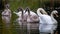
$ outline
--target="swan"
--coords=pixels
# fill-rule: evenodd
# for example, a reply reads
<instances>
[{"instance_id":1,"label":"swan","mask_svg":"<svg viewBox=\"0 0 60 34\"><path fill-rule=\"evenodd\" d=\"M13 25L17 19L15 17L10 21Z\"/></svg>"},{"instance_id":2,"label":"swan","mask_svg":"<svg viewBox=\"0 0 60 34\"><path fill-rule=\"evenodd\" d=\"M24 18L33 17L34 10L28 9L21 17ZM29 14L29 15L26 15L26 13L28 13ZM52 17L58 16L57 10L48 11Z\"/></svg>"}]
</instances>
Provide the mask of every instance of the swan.
<instances>
[{"instance_id":1,"label":"swan","mask_svg":"<svg viewBox=\"0 0 60 34\"><path fill-rule=\"evenodd\" d=\"M55 14L57 18L58 17L57 13L58 15L58 11L54 10L51 12L51 16L52 20L54 23L55 24L53 29L56 30L57 26L57 22L58 23L56 19L54 17Z\"/></svg>"},{"instance_id":2,"label":"swan","mask_svg":"<svg viewBox=\"0 0 60 34\"><path fill-rule=\"evenodd\" d=\"M31 23L38 23L39 19L37 14L31 11L30 12L30 8L26 8L25 11L26 12L25 15L27 19L27 31L28 33L26 34L30 34L30 31Z\"/></svg>"},{"instance_id":3,"label":"swan","mask_svg":"<svg viewBox=\"0 0 60 34\"><path fill-rule=\"evenodd\" d=\"M18 13L14 13L18 16L19 16L16 20L16 21L19 25L20 29L22 29L22 33L23 31L26 27L26 20L27 20L25 16L24 15L25 11L24 13L25 9L24 11L23 8L19 8L18 10L20 11Z\"/></svg>"},{"instance_id":4,"label":"swan","mask_svg":"<svg viewBox=\"0 0 60 34\"><path fill-rule=\"evenodd\" d=\"M18 22L20 29L22 29L21 33L22 32L23 34L23 31L26 27L26 22L27 24L26 19L27 21L26 17L27 16L23 14L25 14L25 10L22 9L24 8L20 8L19 7L18 12L13 12L18 16L20 16L15 20Z\"/></svg>"},{"instance_id":5,"label":"swan","mask_svg":"<svg viewBox=\"0 0 60 34\"><path fill-rule=\"evenodd\" d=\"M30 21L28 20L27 22L38 22L39 20L38 15L35 13L29 10L31 9L27 8L26 9L25 13L26 11L25 15L31 19Z\"/></svg>"},{"instance_id":6,"label":"swan","mask_svg":"<svg viewBox=\"0 0 60 34\"><path fill-rule=\"evenodd\" d=\"M8 28L10 24L11 17L12 13L11 15L11 10L9 8L9 4L6 4L5 7L4 11L2 13L2 20L6 21L5 22L6 27Z\"/></svg>"},{"instance_id":7,"label":"swan","mask_svg":"<svg viewBox=\"0 0 60 34\"><path fill-rule=\"evenodd\" d=\"M25 18L24 17L24 12L23 8L18 8L18 12L12 12L14 13L19 17L15 20L19 23L20 27L22 26L22 22Z\"/></svg>"},{"instance_id":8,"label":"swan","mask_svg":"<svg viewBox=\"0 0 60 34\"><path fill-rule=\"evenodd\" d=\"M52 34L53 28L54 24L53 26L54 22L52 20L51 16L48 15L43 8L38 8L37 13L39 17L40 21L39 24L39 28L40 34L45 34L51 33ZM42 33L42 32L43 32L44 33Z\"/></svg>"}]
</instances>

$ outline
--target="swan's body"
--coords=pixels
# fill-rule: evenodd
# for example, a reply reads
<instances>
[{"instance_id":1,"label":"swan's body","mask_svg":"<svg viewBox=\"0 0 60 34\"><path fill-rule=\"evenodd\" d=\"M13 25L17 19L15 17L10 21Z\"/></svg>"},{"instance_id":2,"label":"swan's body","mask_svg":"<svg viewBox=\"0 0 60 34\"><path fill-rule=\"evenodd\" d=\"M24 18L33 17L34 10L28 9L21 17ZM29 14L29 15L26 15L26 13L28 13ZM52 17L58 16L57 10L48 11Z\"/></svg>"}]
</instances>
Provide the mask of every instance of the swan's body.
<instances>
[{"instance_id":1,"label":"swan's body","mask_svg":"<svg viewBox=\"0 0 60 34\"><path fill-rule=\"evenodd\" d=\"M54 15L55 13L56 17L58 17L58 15L56 15L56 13L59 13L55 10L51 12L51 16L52 20L53 21L55 25L54 26L55 28L54 29L55 31L57 27L57 23L58 23L56 19L55 19L53 15Z\"/></svg>"},{"instance_id":2,"label":"swan's body","mask_svg":"<svg viewBox=\"0 0 60 34\"><path fill-rule=\"evenodd\" d=\"M40 17L39 15L40 20L39 24L40 22L39 28L40 32L46 32L51 33L51 30L54 30L52 29L53 27L53 22L50 16L46 15L41 15Z\"/></svg>"},{"instance_id":3,"label":"swan's body","mask_svg":"<svg viewBox=\"0 0 60 34\"><path fill-rule=\"evenodd\" d=\"M20 12L14 12L18 17L16 20L20 26L18 27L21 27L23 30L23 27L26 27L26 17L24 16L25 12L25 9L24 11L21 7L19 11Z\"/></svg>"},{"instance_id":4,"label":"swan's body","mask_svg":"<svg viewBox=\"0 0 60 34\"><path fill-rule=\"evenodd\" d=\"M39 8L37 11L38 16L39 15L40 22L38 23L40 23L39 27L39 31L42 32L49 33L53 32L53 31L55 27L52 26L54 26L54 22L52 20L51 16L47 15L48 14L44 11L42 12L43 14L42 13L41 15L40 10L42 10L42 8ZM43 13L43 12L44 12L45 13Z\"/></svg>"},{"instance_id":5,"label":"swan's body","mask_svg":"<svg viewBox=\"0 0 60 34\"><path fill-rule=\"evenodd\" d=\"M2 19L6 21L6 23L10 23L11 14L11 10L7 9L5 9L2 13Z\"/></svg>"},{"instance_id":6,"label":"swan's body","mask_svg":"<svg viewBox=\"0 0 60 34\"><path fill-rule=\"evenodd\" d=\"M28 20L27 18L27 22L35 22L39 21L38 15L35 13L31 11L30 12L30 16ZM27 17L29 16L27 11L25 14ZM30 20L29 21L29 19L30 19Z\"/></svg>"},{"instance_id":7,"label":"swan's body","mask_svg":"<svg viewBox=\"0 0 60 34\"><path fill-rule=\"evenodd\" d=\"M32 11L28 10L30 9L28 8L27 7L25 15L27 19L27 29L28 33L26 34L30 34L30 28L31 30L30 26L31 28L31 24L36 23L40 22L39 21L38 15ZM34 25L33 24L33 26L34 26Z\"/></svg>"},{"instance_id":8,"label":"swan's body","mask_svg":"<svg viewBox=\"0 0 60 34\"><path fill-rule=\"evenodd\" d=\"M40 15L40 24L39 28L40 32L44 32L51 33L51 30L54 30L52 29L53 27L53 22L50 16L46 15L42 15L41 17Z\"/></svg>"},{"instance_id":9,"label":"swan's body","mask_svg":"<svg viewBox=\"0 0 60 34\"><path fill-rule=\"evenodd\" d=\"M2 13L2 20L4 20L7 26L8 28L10 23L11 17L11 10L9 9L5 9Z\"/></svg>"}]
</instances>

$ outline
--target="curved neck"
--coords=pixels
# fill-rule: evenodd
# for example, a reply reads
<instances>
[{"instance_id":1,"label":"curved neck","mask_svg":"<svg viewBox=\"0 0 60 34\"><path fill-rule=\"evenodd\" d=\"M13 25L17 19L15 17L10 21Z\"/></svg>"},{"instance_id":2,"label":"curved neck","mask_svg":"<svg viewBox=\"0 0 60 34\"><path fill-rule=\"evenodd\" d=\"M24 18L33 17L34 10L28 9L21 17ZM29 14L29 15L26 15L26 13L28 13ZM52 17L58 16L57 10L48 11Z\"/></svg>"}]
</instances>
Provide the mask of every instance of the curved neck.
<instances>
[{"instance_id":1,"label":"curved neck","mask_svg":"<svg viewBox=\"0 0 60 34\"><path fill-rule=\"evenodd\" d=\"M44 10L41 11L41 12L46 15L47 15L47 12Z\"/></svg>"},{"instance_id":2,"label":"curved neck","mask_svg":"<svg viewBox=\"0 0 60 34\"><path fill-rule=\"evenodd\" d=\"M46 13L43 9L42 11L37 10L37 14L39 15L43 15L43 14L47 15L47 11Z\"/></svg>"},{"instance_id":3,"label":"curved neck","mask_svg":"<svg viewBox=\"0 0 60 34\"><path fill-rule=\"evenodd\" d=\"M55 24L56 22L57 24L57 21L54 17L53 15L55 14L51 13L51 17Z\"/></svg>"},{"instance_id":4,"label":"curved neck","mask_svg":"<svg viewBox=\"0 0 60 34\"><path fill-rule=\"evenodd\" d=\"M30 11L28 11L28 15L30 16Z\"/></svg>"},{"instance_id":5,"label":"curved neck","mask_svg":"<svg viewBox=\"0 0 60 34\"><path fill-rule=\"evenodd\" d=\"M42 15L40 11L37 11L38 16L39 15Z\"/></svg>"},{"instance_id":6,"label":"curved neck","mask_svg":"<svg viewBox=\"0 0 60 34\"><path fill-rule=\"evenodd\" d=\"M55 14L51 13L51 18L55 20L54 16L53 15Z\"/></svg>"},{"instance_id":7,"label":"curved neck","mask_svg":"<svg viewBox=\"0 0 60 34\"><path fill-rule=\"evenodd\" d=\"M51 13L51 17L53 17L54 19L53 13Z\"/></svg>"}]
</instances>

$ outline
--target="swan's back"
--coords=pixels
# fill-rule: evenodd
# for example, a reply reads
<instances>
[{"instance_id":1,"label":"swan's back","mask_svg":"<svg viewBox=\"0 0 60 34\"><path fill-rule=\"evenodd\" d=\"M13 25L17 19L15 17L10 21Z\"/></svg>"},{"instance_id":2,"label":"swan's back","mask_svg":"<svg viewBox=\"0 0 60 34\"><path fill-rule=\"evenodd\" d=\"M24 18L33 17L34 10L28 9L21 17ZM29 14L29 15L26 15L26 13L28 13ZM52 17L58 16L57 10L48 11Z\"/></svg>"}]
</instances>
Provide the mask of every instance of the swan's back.
<instances>
[{"instance_id":1,"label":"swan's back","mask_svg":"<svg viewBox=\"0 0 60 34\"><path fill-rule=\"evenodd\" d=\"M48 15L41 15L40 17L43 22L43 23L52 24L54 24L51 22L53 22L50 16Z\"/></svg>"},{"instance_id":2,"label":"swan's back","mask_svg":"<svg viewBox=\"0 0 60 34\"><path fill-rule=\"evenodd\" d=\"M2 13L2 15L7 15L11 14L11 10L9 9L5 9Z\"/></svg>"},{"instance_id":3,"label":"swan's back","mask_svg":"<svg viewBox=\"0 0 60 34\"><path fill-rule=\"evenodd\" d=\"M30 10L30 14L33 15L37 15L37 14L31 11ZM27 14L28 14L28 12L24 13Z\"/></svg>"},{"instance_id":4,"label":"swan's back","mask_svg":"<svg viewBox=\"0 0 60 34\"><path fill-rule=\"evenodd\" d=\"M25 17L26 15L28 19L26 20L29 22L38 22L39 20L38 15L35 13L31 11L30 12L30 17L27 16L29 16L27 11L25 14Z\"/></svg>"}]
</instances>

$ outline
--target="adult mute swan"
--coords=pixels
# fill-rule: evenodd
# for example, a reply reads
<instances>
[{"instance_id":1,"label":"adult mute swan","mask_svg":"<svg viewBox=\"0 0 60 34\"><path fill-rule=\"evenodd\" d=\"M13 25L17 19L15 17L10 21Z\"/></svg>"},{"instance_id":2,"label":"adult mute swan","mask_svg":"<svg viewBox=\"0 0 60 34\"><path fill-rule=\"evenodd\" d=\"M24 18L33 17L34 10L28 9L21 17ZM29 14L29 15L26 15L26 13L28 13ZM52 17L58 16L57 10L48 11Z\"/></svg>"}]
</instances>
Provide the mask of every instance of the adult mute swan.
<instances>
[{"instance_id":1,"label":"adult mute swan","mask_svg":"<svg viewBox=\"0 0 60 34\"><path fill-rule=\"evenodd\" d=\"M47 34L51 33L52 34L52 32L54 29L53 30L54 22L52 20L51 16L48 15L43 8L38 8L37 13L39 17L40 20L39 24L39 28L40 34Z\"/></svg>"},{"instance_id":2,"label":"adult mute swan","mask_svg":"<svg viewBox=\"0 0 60 34\"><path fill-rule=\"evenodd\" d=\"M5 22L6 27L8 28L10 24L11 16L11 10L9 8L9 4L6 4L5 7L4 11L2 13L2 20L6 21Z\"/></svg>"},{"instance_id":3,"label":"adult mute swan","mask_svg":"<svg viewBox=\"0 0 60 34\"><path fill-rule=\"evenodd\" d=\"M37 26L32 23L38 23L39 21L38 15L35 13L29 10L31 9L27 8L26 9L25 11L26 11L25 15L27 18L27 31L28 33L26 34L30 34L30 27L33 27L30 25Z\"/></svg>"},{"instance_id":4,"label":"adult mute swan","mask_svg":"<svg viewBox=\"0 0 60 34\"><path fill-rule=\"evenodd\" d=\"M56 19L54 18L54 14L57 18L58 17L57 13L58 15L58 11L55 10L51 12L51 16L52 20L54 23L55 24L53 29L56 30L57 26L57 22L58 23Z\"/></svg>"}]
</instances>

